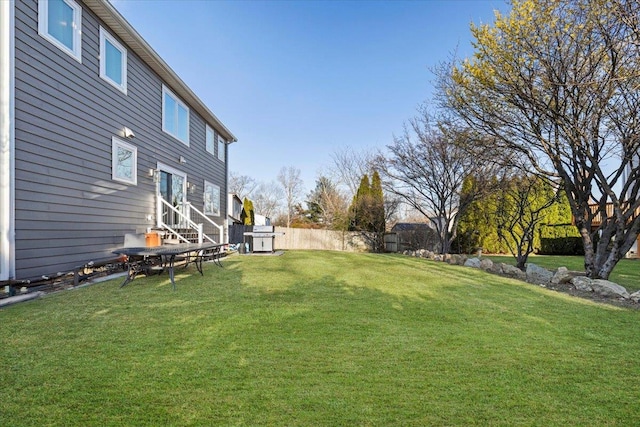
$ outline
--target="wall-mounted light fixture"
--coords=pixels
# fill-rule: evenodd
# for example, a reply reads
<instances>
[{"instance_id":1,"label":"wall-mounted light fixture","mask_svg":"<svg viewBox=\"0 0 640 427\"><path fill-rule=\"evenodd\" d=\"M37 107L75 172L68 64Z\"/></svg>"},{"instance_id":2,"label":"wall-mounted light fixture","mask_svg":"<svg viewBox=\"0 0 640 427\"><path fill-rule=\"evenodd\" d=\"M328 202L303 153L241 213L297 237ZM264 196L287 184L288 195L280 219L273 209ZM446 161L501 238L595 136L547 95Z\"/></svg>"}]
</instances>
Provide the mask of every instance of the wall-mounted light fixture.
<instances>
[{"instance_id":1,"label":"wall-mounted light fixture","mask_svg":"<svg viewBox=\"0 0 640 427\"><path fill-rule=\"evenodd\" d=\"M159 178L160 174L159 175L159 170L151 168L149 170L149 176L152 178L154 183L155 183L159 182Z\"/></svg>"},{"instance_id":2,"label":"wall-mounted light fixture","mask_svg":"<svg viewBox=\"0 0 640 427\"><path fill-rule=\"evenodd\" d=\"M196 185L192 183L188 182L187 183L187 187L189 194L194 194L196 191Z\"/></svg>"},{"instance_id":3,"label":"wall-mounted light fixture","mask_svg":"<svg viewBox=\"0 0 640 427\"><path fill-rule=\"evenodd\" d=\"M126 127L124 127L123 130L123 136L126 138L131 139L135 138L135 134L134 133L130 128Z\"/></svg>"},{"instance_id":4,"label":"wall-mounted light fixture","mask_svg":"<svg viewBox=\"0 0 640 427\"><path fill-rule=\"evenodd\" d=\"M180 156L179 159L179 163L184 164L188 163L187 162L186 159L182 156Z\"/></svg>"}]
</instances>

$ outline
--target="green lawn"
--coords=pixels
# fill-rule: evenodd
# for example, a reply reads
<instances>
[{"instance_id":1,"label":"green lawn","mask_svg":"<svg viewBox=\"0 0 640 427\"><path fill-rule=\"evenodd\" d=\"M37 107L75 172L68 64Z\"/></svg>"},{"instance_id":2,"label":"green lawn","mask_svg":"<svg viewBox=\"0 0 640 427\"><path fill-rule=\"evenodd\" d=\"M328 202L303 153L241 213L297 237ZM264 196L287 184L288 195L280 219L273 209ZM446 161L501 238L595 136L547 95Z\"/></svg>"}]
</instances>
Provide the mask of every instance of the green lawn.
<instances>
[{"instance_id":1,"label":"green lawn","mask_svg":"<svg viewBox=\"0 0 640 427\"><path fill-rule=\"evenodd\" d=\"M172 291L167 275L139 278L121 290L121 278L0 310L0 426L209 426L213 425L340 426L445 426L458 425L621 426L640 425L640 368L640 341L636 338L640 312L597 304L477 270L403 256L300 251L277 257L234 256L224 260L225 270L207 263L203 278L191 267L176 274L177 290Z\"/></svg>"},{"instance_id":2,"label":"green lawn","mask_svg":"<svg viewBox=\"0 0 640 427\"><path fill-rule=\"evenodd\" d=\"M616 266L609 279L614 282L626 287L631 293L640 289L640 259L622 259ZM584 271L584 256L559 256L537 255L530 255L527 261L535 264L553 271L562 266L574 271ZM515 259L511 256L492 256L482 255L486 258L489 258L495 262L503 262L515 265Z\"/></svg>"}]
</instances>

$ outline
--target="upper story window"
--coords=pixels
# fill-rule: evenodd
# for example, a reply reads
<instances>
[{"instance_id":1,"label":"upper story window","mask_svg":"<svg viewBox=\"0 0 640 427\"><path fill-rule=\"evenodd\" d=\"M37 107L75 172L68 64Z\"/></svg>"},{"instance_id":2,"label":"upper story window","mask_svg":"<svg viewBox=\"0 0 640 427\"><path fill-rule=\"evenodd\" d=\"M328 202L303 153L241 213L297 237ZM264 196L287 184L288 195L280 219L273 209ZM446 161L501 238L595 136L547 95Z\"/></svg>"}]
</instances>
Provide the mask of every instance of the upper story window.
<instances>
[{"instance_id":1,"label":"upper story window","mask_svg":"<svg viewBox=\"0 0 640 427\"><path fill-rule=\"evenodd\" d=\"M215 148L214 141L215 141L213 129L208 125L206 125L206 151L212 154L213 155L215 155Z\"/></svg>"},{"instance_id":2,"label":"upper story window","mask_svg":"<svg viewBox=\"0 0 640 427\"><path fill-rule=\"evenodd\" d=\"M81 63L81 47L82 9L74 0L40 0L38 6L38 31L40 35L77 60Z\"/></svg>"},{"instance_id":3,"label":"upper story window","mask_svg":"<svg viewBox=\"0 0 640 427\"><path fill-rule=\"evenodd\" d=\"M137 148L134 146L116 137L112 137L112 179L129 184L137 185Z\"/></svg>"},{"instance_id":4,"label":"upper story window","mask_svg":"<svg viewBox=\"0 0 640 427\"><path fill-rule=\"evenodd\" d=\"M226 141L219 135L218 136L218 159L224 162L225 160Z\"/></svg>"},{"instance_id":5,"label":"upper story window","mask_svg":"<svg viewBox=\"0 0 640 427\"><path fill-rule=\"evenodd\" d=\"M100 77L126 94L127 90L127 51L112 35L107 32L104 28L100 27Z\"/></svg>"},{"instance_id":6,"label":"upper story window","mask_svg":"<svg viewBox=\"0 0 640 427\"><path fill-rule=\"evenodd\" d=\"M183 102L166 87L163 84L162 119L163 131L175 137L187 145L189 145L189 109Z\"/></svg>"}]
</instances>

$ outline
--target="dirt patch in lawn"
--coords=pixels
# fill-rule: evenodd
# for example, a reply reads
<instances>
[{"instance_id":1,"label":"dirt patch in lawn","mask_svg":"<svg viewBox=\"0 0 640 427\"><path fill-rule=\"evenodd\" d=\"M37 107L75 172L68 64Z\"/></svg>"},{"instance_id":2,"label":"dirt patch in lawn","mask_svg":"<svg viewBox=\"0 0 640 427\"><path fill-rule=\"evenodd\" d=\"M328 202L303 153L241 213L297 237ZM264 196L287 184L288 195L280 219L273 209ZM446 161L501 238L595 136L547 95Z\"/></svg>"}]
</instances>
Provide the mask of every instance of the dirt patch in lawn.
<instances>
[{"instance_id":1,"label":"dirt patch in lawn","mask_svg":"<svg viewBox=\"0 0 640 427\"><path fill-rule=\"evenodd\" d=\"M570 283L566 283L554 284L550 283L545 285L545 288L564 293L574 296L590 300L594 302L612 305L620 307L638 310L640 308L640 304L629 299L609 297L600 295L594 292L581 291L577 289Z\"/></svg>"}]
</instances>

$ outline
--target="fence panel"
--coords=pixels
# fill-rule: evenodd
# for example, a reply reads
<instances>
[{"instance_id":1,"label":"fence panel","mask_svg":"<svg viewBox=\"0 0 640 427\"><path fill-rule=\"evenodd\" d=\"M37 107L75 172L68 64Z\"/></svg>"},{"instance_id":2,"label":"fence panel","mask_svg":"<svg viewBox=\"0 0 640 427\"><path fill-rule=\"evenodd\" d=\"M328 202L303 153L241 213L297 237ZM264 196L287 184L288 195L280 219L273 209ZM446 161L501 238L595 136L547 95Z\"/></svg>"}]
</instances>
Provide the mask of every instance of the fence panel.
<instances>
[{"instance_id":1,"label":"fence panel","mask_svg":"<svg viewBox=\"0 0 640 427\"><path fill-rule=\"evenodd\" d=\"M360 233L356 232L337 231L333 230L306 229L279 227L275 227L275 231L284 233L286 234L276 236L274 246L275 249L288 249L293 250L298 249L321 250L328 250L361 252L367 250L367 246Z\"/></svg>"}]
</instances>

